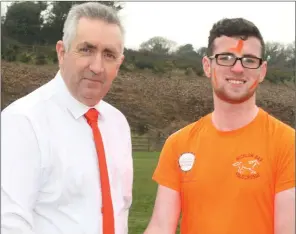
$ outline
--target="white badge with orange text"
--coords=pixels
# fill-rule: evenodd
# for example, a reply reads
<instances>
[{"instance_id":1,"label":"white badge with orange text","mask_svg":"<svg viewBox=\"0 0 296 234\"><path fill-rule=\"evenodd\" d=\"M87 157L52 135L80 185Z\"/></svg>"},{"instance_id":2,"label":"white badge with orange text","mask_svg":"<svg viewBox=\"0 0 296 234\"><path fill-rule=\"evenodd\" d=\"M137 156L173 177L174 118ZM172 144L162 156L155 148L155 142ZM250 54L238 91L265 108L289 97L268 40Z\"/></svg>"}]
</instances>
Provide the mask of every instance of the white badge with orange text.
<instances>
[{"instance_id":1,"label":"white badge with orange text","mask_svg":"<svg viewBox=\"0 0 296 234\"><path fill-rule=\"evenodd\" d=\"M183 153L179 158L179 165L181 169L181 170L186 172L192 169L193 166L195 161L195 155L192 153Z\"/></svg>"}]
</instances>

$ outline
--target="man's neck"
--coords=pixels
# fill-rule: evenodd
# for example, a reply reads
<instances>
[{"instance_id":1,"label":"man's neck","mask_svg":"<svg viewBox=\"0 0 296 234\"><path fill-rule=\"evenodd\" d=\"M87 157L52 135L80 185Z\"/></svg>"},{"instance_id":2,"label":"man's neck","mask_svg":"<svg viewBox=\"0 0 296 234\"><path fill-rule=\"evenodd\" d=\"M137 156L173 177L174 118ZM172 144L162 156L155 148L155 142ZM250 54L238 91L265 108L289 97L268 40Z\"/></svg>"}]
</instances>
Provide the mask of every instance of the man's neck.
<instances>
[{"instance_id":1,"label":"man's neck","mask_svg":"<svg viewBox=\"0 0 296 234\"><path fill-rule=\"evenodd\" d=\"M230 131L238 129L243 127L247 125L254 120L258 113L259 109L255 102L255 96L244 102L239 104L233 104L227 103L219 99L218 97L214 96L214 111L212 115L212 121L214 125L218 130L223 131Z\"/></svg>"}]
</instances>

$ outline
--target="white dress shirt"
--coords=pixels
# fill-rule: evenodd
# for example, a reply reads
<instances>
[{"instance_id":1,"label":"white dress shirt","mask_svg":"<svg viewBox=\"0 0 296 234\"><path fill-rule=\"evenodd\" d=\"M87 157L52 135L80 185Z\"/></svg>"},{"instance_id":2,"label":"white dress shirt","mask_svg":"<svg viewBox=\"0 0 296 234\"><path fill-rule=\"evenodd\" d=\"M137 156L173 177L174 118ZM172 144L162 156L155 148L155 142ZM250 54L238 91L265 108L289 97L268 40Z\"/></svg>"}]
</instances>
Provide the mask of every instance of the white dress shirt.
<instances>
[{"instance_id":1,"label":"white dress shirt","mask_svg":"<svg viewBox=\"0 0 296 234\"><path fill-rule=\"evenodd\" d=\"M89 108L79 102L71 96L59 72L54 79L26 96L16 101L3 110L1 116L1 233L6 234L102 234L101 194L98 161L92 130L86 121L84 115ZM130 128L126 119L120 111L104 101L100 102L95 108L100 112L98 123L102 135L109 174L115 220L115 234L128 234L128 214L132 199L133 167L131 145Z\"/></svg>"}]
</instances>

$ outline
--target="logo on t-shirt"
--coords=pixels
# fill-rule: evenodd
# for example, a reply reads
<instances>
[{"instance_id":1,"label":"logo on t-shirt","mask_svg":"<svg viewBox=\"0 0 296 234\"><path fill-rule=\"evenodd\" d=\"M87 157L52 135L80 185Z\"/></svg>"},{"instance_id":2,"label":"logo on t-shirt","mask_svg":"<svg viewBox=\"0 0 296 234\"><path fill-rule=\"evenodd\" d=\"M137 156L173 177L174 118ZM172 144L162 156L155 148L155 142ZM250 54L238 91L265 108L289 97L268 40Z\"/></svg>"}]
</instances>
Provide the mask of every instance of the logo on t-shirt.
<instances>
[{"instance_id":1,"label":"logo on t-shirt","mask_svg":"<svg viewBox=\"0 0 296 234\"><path fill-rule=\"evenodd\" d=\"M259 177L260 177L260 175L257 170L257 169L260 165L263 159L257 155L251 154L252 153L248 154L243 154L237 157L236 158L236 162L232 164L233 166L237 168L236 175L238 178L243 179L255 179Z\"/></svg>"},{"instance_id":2,"label":"logo on t-shirt","mask_svg":"<svg viewBox=\"0 0 296 234\"><path fill-rule=\"evenodd\" d=\"M193 153L183 153L179 158L179 165L182 171L187 171L191 170L193 166L195 161L195 157Z\"/></svg>"}]
</instances>

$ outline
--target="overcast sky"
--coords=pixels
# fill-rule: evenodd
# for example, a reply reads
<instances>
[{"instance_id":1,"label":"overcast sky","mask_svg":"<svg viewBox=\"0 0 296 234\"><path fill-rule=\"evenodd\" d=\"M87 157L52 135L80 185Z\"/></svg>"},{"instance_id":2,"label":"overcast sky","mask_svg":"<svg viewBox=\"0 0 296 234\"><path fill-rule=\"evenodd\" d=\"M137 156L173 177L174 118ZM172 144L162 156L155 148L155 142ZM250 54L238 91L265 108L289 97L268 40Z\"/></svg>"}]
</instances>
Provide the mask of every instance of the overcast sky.
<instances>
[{"instance_id":1,"label":"overcast sky","mask_svg":"<svg viewBox=\"0 0 296 234\"><path fill-rule=\"evenodd\" d=\"M124 24L126 32L126 47L131 48L138 48L141 43L155 36L162 36L174 41L179 45L190 43L196 48L207 45L208 34L213 24L217 21L225 17L231 18L234 17L243 17L255 23L261 32L265 41L274 41L284 43L292 43L295 39L295 2L124 2L124 9L119 12ZM5 9L2 2L1 7L2 14Z\"/></svg>"}]
</instances>

